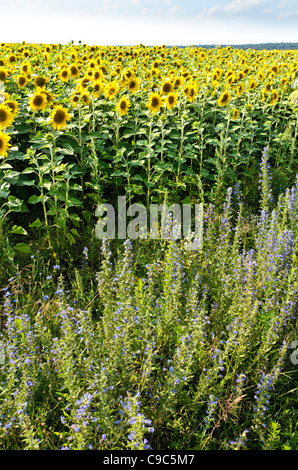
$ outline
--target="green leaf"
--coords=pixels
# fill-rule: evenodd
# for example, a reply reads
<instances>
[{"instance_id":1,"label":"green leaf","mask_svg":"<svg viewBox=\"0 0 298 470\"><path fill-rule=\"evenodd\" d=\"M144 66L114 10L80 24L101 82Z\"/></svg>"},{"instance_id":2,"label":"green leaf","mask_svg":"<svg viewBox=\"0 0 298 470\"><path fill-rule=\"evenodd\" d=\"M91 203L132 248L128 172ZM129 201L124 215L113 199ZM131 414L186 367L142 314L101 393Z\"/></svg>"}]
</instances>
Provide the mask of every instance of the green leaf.
<instances>
[{"instance_id":1,"label":"green leaf","mask_svg":"<svg viewBox=\"0 0 298 470\"><path fill-rule=\"evenodd\" d=\"M4 181L0 184L0 197L3 198L7 198L10 192L10 184L8 182Z\"/></svg>"},{"instance_id":2,"label":"green leaf","mask_svg":"<svg viewBox=\"0 0 298 470\"><path fill-rule=\"evenodd\" d=\"M134 180L138 181L142 181L143 183L143 177L140 175L135 175L131 178Z\"/></svg>"},{"instance_id":3,"label":"green leaf","mask_svg":"<svg viewBox=\"0 0 298 470\"><path fill-rule=\"evenodd\" d=\"M36 219L33 223L28 226L31 228L38 228L42 226L43 225L39 218L37 219Z\"/></svg>"},{"instance_id":4,"label":"green leaf","mask_svg":"<svg viewBox=\"0 0 298 470\"><path fill-rule=\"evenodd\" d=\"M75 206L79 206L82 205L82 201L80 201L80 200L73 197L72 197L68 199L65 203L67 207Z\"/></svg>"},{"instance_id":5,"label":"green leaf","mask_svg":"<svg viewBox=\"0 0 298 470\"><path fill-rule=\"evenodd\" d=\"M76 229L71 229L70 232L77 236L79 239L80 236Z\"/></svg>"},{"instance_id":6,"label":"green leaf","mask_svg":"<svg viewBox=\"0 0 298 470\"><path fill-rule=\"evenodd\" d=\"M7 233L22 235L27 235L27 231L23 228L20 226L14 225L10 231Z\"/></svg>"},{"instance_id":7,"label":"green leaf","mask_svg":"<svg viewBox=\"0 0 298 470\"><path fill-rule=\"evenodd\" d=\"M69 231L67 234L68 235L66 235L69 241L71 246L76 242L73 236Z\"/></svg>"},{"instance_id":8,"label":"green leaf","mask_svg":"<svg viewBox=\"0 0 298 470\"><path fill-rule=\"evenodd\" d=\"M15 250L19 252L28 254L32 252L31 251L30 246L24 243L20 243L16 244L13 248Z\"/></svg>"},{"instance_id":9,"label":"green leaf","mask_svg":"<svg viewBox=\"0 0 298 470\"><path fill-rule=\"evenodd\" d=\"M22 208L23 202L19 199L14 196L9 196L8 198L8 202L6 203L10 210L16 212L21 212L22 210Z\"/></svg>"},{"instance_id":10,"label":"green leaf","mask_svg":"<svg viewBox=\"0 0 298 470\"><path fill-rule=\"evenodd\" d=\"M81 220L79 216L76 214L71 214L70 217L71 220L75 226L79 227L80 225Z\"/></svg>"},{"instance_id":11,"label":"green leaf","mask_svg":"<svg viewBox=\"0 0 298 470\"><path fill-rule=\"evenodd\" d=\"M84 212L83 210L83 214L82 212L84 218L88 224L90 224L92 216L92 213L89 211L85 210Z\"/></svg>"},{"instance_id":12,"label":"green leaf","mask_svg":"<svg viewBox=\"0 0 298 470\"><path fill-rule=\"evenodd\" d=\"M33 195L29 198L28 203L33 204L38 204L36 203L41 202L41 197L35 196L37 195Z\"/></svg>"},{"instance_id":13,"label":"green leaf","mask_svg":"<svg viewBox=\"0 0 298 470\"><path fill-rule=\"evenodd\" d=\"M58 151L60 153L67 155L73 155L74 153L73 147L68 143L64 143L63 146L63 148L59 148Z\"/></svg>"},{"instance_id":14,"label":"green leaf","mask_svg":"<svg viewBox=\"0 0 298 470\"><path fill-rule=\"evenodd\" d=\"M9 181L11 184L15 184L17 181L19 177L19 175L20 173L16 171L11 171L5 175L5 179Z\"/></svg>"}]
</instances>

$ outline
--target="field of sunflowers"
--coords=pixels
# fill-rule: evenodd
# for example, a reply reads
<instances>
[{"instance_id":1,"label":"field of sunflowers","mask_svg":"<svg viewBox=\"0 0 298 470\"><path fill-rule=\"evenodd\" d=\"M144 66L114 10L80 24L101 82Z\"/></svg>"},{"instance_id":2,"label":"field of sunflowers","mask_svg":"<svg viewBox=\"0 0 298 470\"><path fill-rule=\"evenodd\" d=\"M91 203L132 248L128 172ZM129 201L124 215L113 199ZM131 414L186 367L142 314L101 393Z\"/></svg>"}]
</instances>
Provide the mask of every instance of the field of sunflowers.
<instances>
[{"instance_id":1,"label":"field of sunflowers","mask_svg":"<svg viewBox=\"0 0 298 470\"><path fill-rule=\"evenodd\" d=\"M298 147L298 51L288 51L197 47L99 46L66 44L0 44L0 450L40 449L151 450L220 450L224 449L293 450L298 448L298 354L297 306L298 302ZM188 251L183 240L109 239L99 240L95 234L97 206L103 202L117 206L117 197L126 196L128 203L154 204L204 204L202 248Z\"/></svg>"}]
</instances>

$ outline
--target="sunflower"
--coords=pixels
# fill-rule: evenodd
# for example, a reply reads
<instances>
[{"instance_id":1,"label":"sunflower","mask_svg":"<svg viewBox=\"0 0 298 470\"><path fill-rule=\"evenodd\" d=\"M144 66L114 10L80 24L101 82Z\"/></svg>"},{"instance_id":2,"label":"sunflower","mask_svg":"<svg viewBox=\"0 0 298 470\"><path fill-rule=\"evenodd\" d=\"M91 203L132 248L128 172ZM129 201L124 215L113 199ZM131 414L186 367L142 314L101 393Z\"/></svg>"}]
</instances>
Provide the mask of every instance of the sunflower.
<instances>
[{"instance_id":1,"label":"sunflower","mask_svg":"<svg viewBox=\"0 0 298 470\"><path fill-rule=\"evenodd\" d=\"M272 105L276 103L279 99L279 95L276 90L273 90L271 94L271 98L270 102Z\"/></svg>"},{"instance_id":2,"label":"sunflower","mask_svg":"<svg viewBox=\"0 0 298 470\"><path fill-rule=\"evenodd\" d=\"M236 98L240 96L243 93L244 89L244 85L245 84L241 83L237 86L236 91Z\"/></svg>"},{"instance_id":3,"label":"sunflower","mask_svg":"<svg viewBox=\"0 0 298 470\"><path fill-rule=\"evenodd\" d=\"M28 80L27 80L26 76L22 75L19 75L17 78L17 84L18 88L24 88L26 85Z\"/></svg>"},{"instance_id":4,"label":"sunflower","mask_svg":"<svg viewBox=\"0 0 298 470\"><path fill-rule=\"evenodd\" d=\"M127 83L127 87L129 91L133 93L137 91L138 91L139 87L139 81L136 77L132 77Z\"/></svg>"},{"instance_id":5,"label":"sunflower","mask_svg":"<svg viewBox=\"0 0 298 470\"><path fill-rule=\"evenodd\" d=\"M249 86L249 90L254 90L257 86L257 82L252 78L250 81Z\"/></svg>"},{"instance_id":6,"label":"sunflower","mask_svg":"<svg viewBox=\"0 0 298 470\"><path fill-rule=\"evenodd\" d=\"M85 90L80 93L80 100L82 104L88 106L90 104L91 100L91 98L89 92L86 90Z\"/></svg>"},{"instance_id":7,"label":"sunflower","mask_svg":"<svg viewBox=\"0 0 298 470\"><path fill-rule=\"evenodd\" d=\"M12 54L8 57L8 61L10 64L14 64L17 60L15 55L13 54Z\"/></svg>"},{"instance_id":8,"label":"sunflower","mask_svg":"<svg viewBox=\"0 0 298 470\"><path fill-rule=\"evenodd\" d=\"M231 115L233 120L239 119L240 115L240 111L236 108L235 107L232 111Z\"/></svg>"},{"instance_id":9,"label":"sunflower","mask_svg":"<svg viewBox=\"0 0 298 470\"><path fill-rule=\"evenodd\" d=\"M62 105L57 105L54 109L51 115L51 124L54 129L58 129L59 130L62 128L66 127L68 121L70 120L71 116L68 112Z\"/></svg>"},{"instance_id":10,"label":"sunflower","mask_svg":"<svg viewBox=\"0 0 298 470\"><path fill-rule=\"evenodd\" d=\"M218 100L218 105L221 106L221 107L226 105L231 98L231 96L229 92L230 91L225 90L222 94Z\"/></svg>"},{"instance_id":11,"label":"sunflower","mask_svg":"<svg viewBox=\"0 0 298 470\"><path fill-rule=\"evenodd\" d=\"M84 78L80 81L80 85L79 85L80 87L85 89L91 84L91 80L90 77L84 76Z\"/></svg>"},{"instance_id":12,"label":"sunflower","mask_svg":"<svg viewBox=\"0 0 298 470\"><path fill-rule=\"evenodd\" d=\"M279 67L278 65L274 65L269 69L268 73L270 73L274 75L276 75L279 71Z\"/></svg>"},{"instance_id":13,"label":"sunflower","mask_svg":"<svg viewBox=\"0 0 298 470\"><path fill-rule=\"evenodd\" d=\"M75 92L71 98L71 102L73 106L77 106L80 101L80 92L76 91L78 92Z\"/></svg>"},{"instance_id":14,"label":"sunflower","mask_svg":"<svg viewBox=\"0 0 298 470\"><path fill-rule=\"evenodd\" d=\"M44 88L47 82L47 78L41 76L37 76L36 78L35 76L34 83L37 88Z\"/></svg>"},{"instance_id":15,"label":"sunflower","mask_svg":"<svg viewBox=\"0 0 298 470\"><path fill-rule=\"evenodd\" d=\"M93 80L97 81L100 80L102 81L104 78L104 76L101 70L95 70L93 73Z\"/></svg>"},{"instance_id":16,"label":"sunflower","mask_svg":"<svg viewBox=\"0 0 298 470\"><path fill-rule=\"evenodd\" d=\"M167 79L165 79L162 84L160 90L161 94L166 95L169 93L171 93L173 90L173 85L171 81Z\"/></svg>"},{"instance_id":17,"label":"sunflower","mask_svg":"<svg viewBox=\"0 0 298 470\"><path fill-rule=\"evenodd\" d=\"M78 78L80 74L80 72L78 68L74 63L72 66L71 64L69 71L70 69L70 74L72 78Z\"/></svg>"},{"instance_id":18,"label":"sunflower","mask_svg":"<svg viewBox=\"0 0 298 470\"><path fill-rule=\"evenodd\" d=\"M271 88L272 84L269 82L265 85L264 90L265 92L269 92Z\"/></svg>"},{"instance_id":19,"label":"sunflower","mask_svg":"<svg viewBox=\"0 0 298 470\"><path fill-rule=\"evenodd\" d=\"M116 109L119 113L121 116L126 114L128 113L129 105L130 107L130 102L126 97L122 97L120 101L118 103Z\"/></svg>"},{"instance_id":20,"label":"sunflower","mask_svg":"<svg viewBox=\"0 0 298 470\"><path fill-rule=\"evenodd\" d=\"M64 68L60 73L59 76L62 81L65 82L69 79L70 74L70 70L69 72L68 68Z\"/></svg>"},{"instance_id":21,"label":"sunflower","mask_svg":"<svg viewBox=\"0 0 298 470\"><path fill-rule=\"evenodd\" d=\"M5 105L9 107L13 115L16 116L16 113L17 115L19 109L19 105L18 105L17 101L11 100L5 102Z\"/></svg>"},{"instance_id":22,"label":"sunflower","mask_svg":"<svg viewBox=\"0 0 298 470\"><path fill-rule=\"evenodd\" d=\"M30 63L26 62L25 61L22 65L21 63L20 71L21 69L21 73L26 75L30 73Z\"/></svg>"},{"instance_id":23,"label":"sunflower","mask_svg":"<svg viewBox=\"0 0 298 470\"><path fill-rule=\"evenodd\" d=\"M182 77L178 76L173 78L173 84L174 88L180 88L183 84L184 81Z\"/></svg>"},{"instance_id":24,"label":"sunflower","mask_svg":"<svg viewBox=\"0 0 298 470\"><path fill-rule=\"evenodd\" d=\"M174 92L170 92L166 97L166 103L167 109L171 109L175 107L177 103L178 99L178 93Z\"/></svg>"},{"instance_id":25,"label":"sunflower","mask_svg":"<svg viewBox=\"0 0 298 470\"><path fill-rule=\"evenodd\" d=\"M42 90L42 92L46 97L48 105L50 105L50 106L54 103L55 99L54 95L48 90L44 90L46 89Z\"/></svg>"},{"instance_id":26,"label":"sunflower","mask_svg":"<svg viewBox=\"0 0 298 470\"><path fill-rule=\"evenodd\" d=\"M188 99L190 102L194 102L196 98L197 92L197 85L194 83L189 83L184 89L183 91L185 95Z\"/></svg>"},{"instance_id":27,"label":"sunflower","mask_svg":"<svg viewBox=\"0 0 298 470\"><path fill-rule=\"evenodd\" d=\"M35 111L43 110L47 107L47 103L48 105L46 94L42 91L44 90L39 89L32 97L30 100L29 105L31 109Z\"/></svg>"},{"instance_id":28,"label":"sunflower","mask_svg":"<svg viewBox=\"0 0 298 470\"><path fill-rule=\"evenodd\" d=\"M14 119L14 116L9 107L5 104L1 104L0 107L0 126L1 130L3 128L9 127L12 123Z\"/></svg>"},{"instance_id":29,"label":"sunflower","mask_svg":"<svg viewBox=\"0 0 298 470\"><path fill-rule=\"evenodd\" d=\"M10 136L1 132L0 133L0 156L5 157L7 156L7 151L10 149L8 148L12 145L8 142L10 141Z\"/></svg>"},{"instance_id":30,"label":"sunflower","mask_svg":"<svg viewBox=\"0 0 298 470\"><path fill-rule=\"evenodd\" d=\"M157 93L153 92L150 95L148 105L147 105L150 111L153 112L159 112L160 109L163 104L163 100L161 96Z\"/></svg>"},{"instance_id":31,"label":"sunflower","mask_svg":"<svg viewBox=\"0 0 298 470\"><path fill-rule=\"evenodd\" d=\"M117 82L116 81L112 81L105 86L104 91L106 98L110 99L109 100L113 99L113 97L117 94L119 90L119 86Z\"/></svg>"},{"instance_id":32,"label":"sunflower","mask_svg":"<svg viewBox=\"0 0 298 470\"><path fill-rule=\"evenodd\" d=\"M288 79L285 77L283 77L280 81L280 85L282 86L286 86L288 83Z\"/></svg>"},{"instance_id":33,"label":"sunflower","mask_svg":"<svg viewBox=\"0 0 298 470\"><path fill-rule=\"evenodd\" d=\"M244 79L245 75L241 70L239 73L238 71L237 77L238 82L239 81Z\"/></svg>"},{"instance_id":34,"label":"sunflower","mask_svg":"<svg viewBox=\"0 0 298 470\"><path fill-rule=\"evenodd\" d=\"M183 94L188 97L189 89L189 85L186 85L183 90Z\"/></svg>"},{"instance_id":35,"label":"sunflower","mask_svg":"<svg viewBox=\"0 0 298 470\"><path fill-rule=\"evenodd\" d=\"M2 67L1 69L0 67L0 81L5 82L8 76L8 71L7 69Z\"/></svg>"},{"instance_id":36,"label":"sunflower","mask_svg":"<svg viewBox=\"0 0 298 470\"><path fill-rule=\"evenodd\" d=\"M236 83L237 77L236 79L236 75L232 72L233 73L229 75L226 80L228 85L231 86L235 83Z\"/></svg>"},{"instance_id":37,"label":"sunflower","mask_svg":"<svg viewBox=\"0 0 298 470\"><path fill-rule=\"evenodd\" d=\"M94 97L99 97L101 94L103 90L103 84L101 80L98 80L94 82L93 87L92 94L93 92Z\"/></svg>"}]
</instances>

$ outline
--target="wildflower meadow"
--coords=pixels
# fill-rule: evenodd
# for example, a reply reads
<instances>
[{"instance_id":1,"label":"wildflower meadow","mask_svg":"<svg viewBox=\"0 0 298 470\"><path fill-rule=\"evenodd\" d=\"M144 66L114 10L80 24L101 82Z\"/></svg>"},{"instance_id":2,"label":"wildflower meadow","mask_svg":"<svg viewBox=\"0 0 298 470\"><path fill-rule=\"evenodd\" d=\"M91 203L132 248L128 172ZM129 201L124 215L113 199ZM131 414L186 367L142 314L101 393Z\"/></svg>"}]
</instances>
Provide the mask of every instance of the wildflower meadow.
<instances>
[{"instance_id":1,"label":"wildflower meadow","mask_svg":"<svg viewBox=\"0 0 298 470\"><path fill-rule=\"evenodd\" d=\"M298 450L298 311L298 54L296 50L244 50L222 47L110 46L23 44L0 44L0 450ZM141 236L137 229L139 222L128 210L126 225L116 225L113 236L98 237L99 205L112 205L117 221L119 197L125 198L127 209L134 203L148 211L153 206L202 207L200 232L191 248L171 213L167 220L168 236ZM194 230L195 219L191 220L189 229Z\"/></svg>"}]
</instances>

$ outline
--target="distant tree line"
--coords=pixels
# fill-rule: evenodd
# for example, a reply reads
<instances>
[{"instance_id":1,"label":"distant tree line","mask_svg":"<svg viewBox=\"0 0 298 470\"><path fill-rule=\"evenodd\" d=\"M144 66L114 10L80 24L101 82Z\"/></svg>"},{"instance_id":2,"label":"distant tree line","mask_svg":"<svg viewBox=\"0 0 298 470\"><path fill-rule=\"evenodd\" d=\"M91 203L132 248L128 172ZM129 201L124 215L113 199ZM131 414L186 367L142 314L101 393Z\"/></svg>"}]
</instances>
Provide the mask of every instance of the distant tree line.
<instances>
[{"instance_id":1,"label":"distant tree line","mask_svg":"<svg viewBox=\"0 0 298 470\"><path fill-rule=\"evenodd\" d=\"M263 50L261 49L272 50L297 50L298 48L298 42L280 42L278 43L266 43L252 44L248 44L230 45L231 49L244 49L244 50L248 49ZM200 47L208 49L219 47L223 48L229 46L228 44L226 45L206 45L202 44L204 45L194 45L194 47ZM175 46L178 47L184 48L188 46Z\"/></svg>"}]
</instances>

